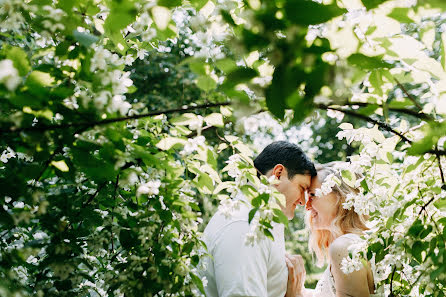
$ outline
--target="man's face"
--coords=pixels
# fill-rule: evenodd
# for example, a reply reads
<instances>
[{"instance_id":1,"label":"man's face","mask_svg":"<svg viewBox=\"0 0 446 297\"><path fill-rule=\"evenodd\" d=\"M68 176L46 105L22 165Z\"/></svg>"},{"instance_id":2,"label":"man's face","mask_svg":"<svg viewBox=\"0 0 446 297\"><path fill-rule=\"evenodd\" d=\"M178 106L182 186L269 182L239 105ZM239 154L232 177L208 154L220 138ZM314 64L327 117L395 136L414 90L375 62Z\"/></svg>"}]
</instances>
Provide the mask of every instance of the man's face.
<instances>
[{"instance_id":1,"label":"man's face","mask_svg":"<svg viewBox=\"0 0 446 297\"><path fill-rule=\"evenodd\" d=\"M309 175L296 174L290 180L288 177L288 173L286 169L283 165L279 164L274 167L270 175L275 175L279 183L275 185L278 191L284 195L286 199L286 205L282 206L282 210L289 219L293 219L295 209L297 205L305 205L305 194L311 183L311 176Z\"/></svg>"}]
</instances>

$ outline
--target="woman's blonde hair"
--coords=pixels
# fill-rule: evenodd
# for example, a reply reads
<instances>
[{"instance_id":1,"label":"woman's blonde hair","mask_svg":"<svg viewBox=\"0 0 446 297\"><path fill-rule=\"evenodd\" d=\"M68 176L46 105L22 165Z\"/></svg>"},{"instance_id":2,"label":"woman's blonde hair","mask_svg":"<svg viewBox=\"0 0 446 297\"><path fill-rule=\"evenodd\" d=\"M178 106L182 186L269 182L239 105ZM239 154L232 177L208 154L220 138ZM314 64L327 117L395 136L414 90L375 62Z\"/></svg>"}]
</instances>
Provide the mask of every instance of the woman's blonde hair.
<instances>
[{"instance_id":1,"label":"woman's blonde hair","mask_svg":"<svg viewBox=\"0 0 446 297\"><path fill-rule=\"evenodd\" d=\"M338 199L335 206L336 208L336 214L329 229L315 230L314 227L314 222L309 212L306 217L307 225L310 229L309 248L316 256L318 266L323 265L328 257L328 249L331 243L338 237L344 234L351 233L362 235L363 231L370 229L366 225L367 217L366 217L355 212L354 207L348 210L343 208L343 203L345 202L347 194L355 194L359 193L359 190L351 187L344 182L338 170L333 168L336 163L334 162L316 166L317 176L322 184L329 174L333 174L340 182L340 184L336 183L332 190ZM359 175L357 179L361 178Z\"/></svg>"}]
</instances>

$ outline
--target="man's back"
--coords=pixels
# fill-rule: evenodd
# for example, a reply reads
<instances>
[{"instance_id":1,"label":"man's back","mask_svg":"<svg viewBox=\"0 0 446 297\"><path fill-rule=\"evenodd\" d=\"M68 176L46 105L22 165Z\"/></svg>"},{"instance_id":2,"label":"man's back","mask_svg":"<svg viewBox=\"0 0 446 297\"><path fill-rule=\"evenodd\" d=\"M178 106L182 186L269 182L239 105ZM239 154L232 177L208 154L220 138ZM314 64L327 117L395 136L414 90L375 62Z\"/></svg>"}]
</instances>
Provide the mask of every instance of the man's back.
<instances>
[{"instance_id":1,"label":"man's back","mask_svg":"<svg viewBox=\"0 0 446 297\"><path fill-rule=\"evenodd\" d=\"M285 252L283 230L283 225L275 223L273 231L274 242L267 238L261 240L253 246L245 244L245 238L250 229L248 221L249 207L243 204L239 211L235 212L231 217L227 218L219 212L214 215L204 231L204 239L212 258L207 257L203 260L206 267L202 274L207 278L207 284L205 288L206 296L211 297L247 296L268 297L280 297L285 295L287 283L287 270L285 262Z\"/></svg>"}]
</instances>

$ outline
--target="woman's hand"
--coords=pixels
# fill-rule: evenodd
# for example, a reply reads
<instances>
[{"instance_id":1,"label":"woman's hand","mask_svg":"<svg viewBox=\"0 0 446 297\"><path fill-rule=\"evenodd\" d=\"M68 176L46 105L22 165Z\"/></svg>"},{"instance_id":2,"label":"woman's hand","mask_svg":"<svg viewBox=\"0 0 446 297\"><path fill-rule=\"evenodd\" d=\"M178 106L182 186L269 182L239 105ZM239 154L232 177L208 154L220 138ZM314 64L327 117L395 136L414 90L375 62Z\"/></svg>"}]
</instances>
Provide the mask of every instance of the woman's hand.
<instances>
[{"instance_id":1,"label":"woman's hand","mask_svg":"<svg viewBox=\"0 0 446 297\"><path fill-rule=\"evenodd\" d=\"M286 262L288 270L288 278L287 291L285 297L302 297L303 295L306 273L304 265L304 261L301 255L290 255L286 254Z\"/></svg>"}]
</instances>

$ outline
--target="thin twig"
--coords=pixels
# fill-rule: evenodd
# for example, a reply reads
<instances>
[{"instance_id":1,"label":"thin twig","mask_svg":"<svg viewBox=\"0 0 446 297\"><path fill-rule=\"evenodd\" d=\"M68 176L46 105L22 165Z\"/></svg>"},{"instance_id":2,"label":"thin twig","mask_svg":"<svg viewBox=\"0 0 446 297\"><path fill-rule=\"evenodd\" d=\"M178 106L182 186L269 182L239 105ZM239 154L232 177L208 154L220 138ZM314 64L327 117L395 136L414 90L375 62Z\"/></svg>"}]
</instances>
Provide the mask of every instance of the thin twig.
<instances>
[{"instance_id":1,"label":"thin twig","mask_svg":"<svg viewBox=\"0 0 446 297\"><path fill-rule=\"evenodd\" d=\"M446 186L445 179L443 171L441 162L441 158L439 154L437 152L436 156L438 163L438 165L440 172L441 179L443 184L442 187L443 190L446 190ZM438 147L436 144L436 151L438 151Z\"/></svg>"},{"instance_id":2,"label":"thin twig","mask_svg":"<svg viewBox=\"0 0 446 297\"><path fill-rule=\"evenodd\" d=\"M92 202L93 200L104 187L107 183L107 181L104 182L100 185L99 186L96 190L94 194L90 195L89 199L82 205L82 209L83 208Z\"/></svg>"},{"instance_id":3,"label":"thin twig","mask_svg":"<svg viewBox=\"0 0 446 297\"><path fill-rule=\"evenodd\" d=\"M418 108L420 112L421 110L422 112L423 108L416 100L413 96L409 94L409 93L403 85L394 77L393 78L397 84L409 99L410 100L412 101L417 108Z\"/></svg>"},{"instance_id":4,"label":"thin twig","mask_svg":"<svg viewBox=\"0 0 446 297\"><path fill-rule=\"evenodd\" d=\"M393 280L396 269L396 265L395 265L392 272L390 286L390 295L388 295L392 297L394 296L393 291Z\"/></svg>"},{"instance_id":5,"label":"thin twig","mask_svg":"<svg viewBox=\"0 0 446 297\"><path fill-rule=\"evenodd\" d=\"M119 173L116 178L114 190L113 200L114 202L111 214L111 229L110 227L111 236L110 234L111 240L111 250L113 254L114 252L114 246L113 229L114 211L115 206L116 196L119 180Z\"/></svg>"},{"instance_id":6,"label":"thin twig","mask_svg":"<svg viewBox=\"0 0 446 297\"><path fill-rule=\"evenodd\" d=\"M436 196L432 197L426 204L424 204L418 214L419 215L421 214L423 210L426 210L427 206L434 201L435 197Z\"/></svg>"},{"instance_id":7,"label":"thin twig","mask_svg":"<svg viewBox=\"0 0 446 297\"><path fill-rule=\"evenodd\" d=\"M75 123L71 122L58 125L38 125L30 127L13 127L5 129L0 129L0 133L10 133L30 131L42 131L40 132L49 131L69 128L76 127L80 127L82 132L89 128L96 126L125 121L132 120L164 114L169 114L179 112L183 112L201 109L205 109L214 107L230 105L230 102L222 102L220 103L212 103L193 106L185 106L177 108L159 111L154 111L142 114L134 115L130 116L113 118L99 121L89 122L83 122Z\"/></svg>"}]
</instances>

